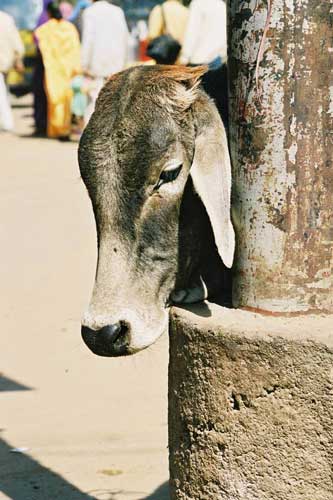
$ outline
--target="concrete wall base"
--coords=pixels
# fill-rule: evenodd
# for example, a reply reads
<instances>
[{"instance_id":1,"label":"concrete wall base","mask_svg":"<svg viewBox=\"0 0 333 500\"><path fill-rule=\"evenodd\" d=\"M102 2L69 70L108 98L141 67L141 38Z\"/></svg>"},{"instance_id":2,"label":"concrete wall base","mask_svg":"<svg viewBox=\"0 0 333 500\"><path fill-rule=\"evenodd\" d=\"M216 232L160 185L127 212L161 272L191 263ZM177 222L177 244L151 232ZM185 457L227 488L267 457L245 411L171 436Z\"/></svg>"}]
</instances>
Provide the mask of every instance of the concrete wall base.
<instances>
[{"instance_id":1,"label":"concrete wall base","mask_svg":"<svg viewBox=\"0 0 333 500\"><path fill-rule=\"evenodd\" d=\"M171 489L171 500L333 500L333 316L312 316L289 318L265 317L248 312L226 309L209 304L197 306L191 310L174 309L171 316L170 341L169 404L169 434Z\"/></svg>"}]
</instances>

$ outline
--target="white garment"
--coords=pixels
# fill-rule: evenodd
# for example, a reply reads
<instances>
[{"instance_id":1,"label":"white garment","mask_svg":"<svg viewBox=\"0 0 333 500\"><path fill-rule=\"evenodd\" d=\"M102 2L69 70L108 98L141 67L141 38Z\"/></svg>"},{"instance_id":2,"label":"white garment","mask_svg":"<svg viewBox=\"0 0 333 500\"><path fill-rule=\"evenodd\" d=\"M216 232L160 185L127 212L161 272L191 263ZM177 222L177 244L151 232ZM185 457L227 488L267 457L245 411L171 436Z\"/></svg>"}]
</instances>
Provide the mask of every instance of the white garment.
<instances>
[{"instance_id":1,"label":"white garment","mask_svg":"<svg viewBox=\"0 0 333 500\"><path fill-rule=\"evenodd\" d=\"M9 100L9 97L3 73L0 73L0 130L10 131L14 129L14 124L12 112Z\"/></svg>"},{"instance_id":2,"label":"white garment","mask_svg":"<svg viewBox=\"0 0 333 500\"><path fill-rule=\"evenodd\" d=\"M192 0L189 10L189 19L185 35L180 61L183 64L208 64L218 57L226 58L227 54L227 25L226 6L224 0Z\"/></svg>"},{"instance_id":3,"label":"white garment","mask_svg":"<svg viewBox=\"0 0 333 500\"><path fill-rule=\"evenodd\" d=\"M96 101L100 91L105 83L105 78L101 77L91 78L87 79L88 84L87 87L87 93L88 101L87 106L85 111L84 120L85 125L87 125L93 112L94 112Z\"/></svg>"},{"instance_id":4,"label":"white garment","mask_svg":"<svg viewBox=\"0 0 333 500\"><path fill-rule=\"evenodd\" d=\"M122 9L114 5L110 4L105 0L100 0L84 10L82 18L83 22L82 41L82 64L83 70L89 73L94 77L107 77L115 73L124 69L127 61L128 39L129 35L124 13Z\"/></svg>"},{"instance_id":5,"label":"white garment","mask_svg":"<svg viewBox=\"0 0 333 500\"><path fill-rule=\"evenodd\" d=\"M14 19L9 15L4 12L0 11L0 72L5 73L9 71L12 67L15 61L15 57L22 57L24 53L24 46L18 31L15 25Z\"/></svg>"}]
</instances>

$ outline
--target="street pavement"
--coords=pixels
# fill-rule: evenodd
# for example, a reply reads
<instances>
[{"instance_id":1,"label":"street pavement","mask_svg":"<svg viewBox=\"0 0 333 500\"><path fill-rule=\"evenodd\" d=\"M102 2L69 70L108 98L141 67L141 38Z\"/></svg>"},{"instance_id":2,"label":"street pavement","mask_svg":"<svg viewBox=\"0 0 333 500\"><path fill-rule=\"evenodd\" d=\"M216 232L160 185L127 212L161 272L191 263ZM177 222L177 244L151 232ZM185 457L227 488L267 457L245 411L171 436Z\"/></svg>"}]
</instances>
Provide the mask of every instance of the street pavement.
<instances>
[{"instance_id":1,"label":"street pavement","mask_svg":"<svg viewBox=\"0 0 333 500\"><path fill-rule=\"evenodd\" d=\"M88 197L80 178L77 162L77 144L23 137L33 130L29 97L15 101L16 135L0 134L0 320L0 500L79 500L90 499L113 500L166 500L168 471L167 456L167 379L168 341L165 336L152 348L133 357L121 359L96 358L84 345L80 336L80 318L88 303L93 283L96 258L96 239L93 215Z\"/></svg>"}]
</instances>

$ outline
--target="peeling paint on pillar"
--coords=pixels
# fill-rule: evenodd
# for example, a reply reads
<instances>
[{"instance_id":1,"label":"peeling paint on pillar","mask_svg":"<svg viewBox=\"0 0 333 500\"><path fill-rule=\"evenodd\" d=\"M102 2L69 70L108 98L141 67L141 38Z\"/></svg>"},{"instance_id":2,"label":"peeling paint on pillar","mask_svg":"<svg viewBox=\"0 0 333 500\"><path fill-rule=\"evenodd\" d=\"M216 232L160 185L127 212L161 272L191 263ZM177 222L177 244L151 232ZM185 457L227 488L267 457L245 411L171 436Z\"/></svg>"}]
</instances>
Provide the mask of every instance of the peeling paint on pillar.
<instances>
[{"instance_id":1,"label":"peeling paint on pillar","mask_svg":"<svg viewBox=\"0 0 333 500\"><path fill-rule=\"evenodd\" d=\"M259 85L256 89L255 67L268 11L268 0L228 0L229 18L230 114L231 119L230 134L231 151L234 173L233 215L238 241L235 269L234 304L238 307L248 307L275 312L333 311L333 62L333 3L320 0L272 0L272 12L258 75Z\"/></svg>"}]
</instances>

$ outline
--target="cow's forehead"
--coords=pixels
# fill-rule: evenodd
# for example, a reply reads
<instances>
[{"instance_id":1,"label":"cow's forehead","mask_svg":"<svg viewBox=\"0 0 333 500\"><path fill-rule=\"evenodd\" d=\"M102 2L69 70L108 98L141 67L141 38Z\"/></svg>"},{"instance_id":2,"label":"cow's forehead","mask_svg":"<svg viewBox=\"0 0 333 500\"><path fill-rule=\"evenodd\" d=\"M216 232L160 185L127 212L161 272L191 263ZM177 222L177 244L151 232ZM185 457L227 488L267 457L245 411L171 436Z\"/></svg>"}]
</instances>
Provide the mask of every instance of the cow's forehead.
<instances>
[{"instance_id":1,"label":"cow's forehead","mask_svg":"<svg viewBox=\"0 0 333 500\"><path fill-rule=\"evenodd\" d=\"M96 107L96 112L92 119L97 124L101 121L109 123L109 126L113 127L115 121L121 116L122 118L131 117L134 124L144 119L148 121L157 117L163 110L163 105L156 97L161 95L161 92L167 91L168 81L161 79L158 87L151 87L152 83L149 78L148 73L142 68L134 68L117 74L112 77L105 85L101 91L97 100Z\"/></svg>"},{"instance_id":2,"label":"cow's forehead","mask_svg":"<svg viewBox=\"0 0 333 500\"><path fill-rule=\"evenodd\" d=\"M135 68L114 76L104 87L101 92L96 105L96 109L83 135L80 146L80 166L83 179L95 183L100 179L108 179L109 184L112 179L111 173L116 173L118 185L124 180L127 185L144 183L148 178L157 174L164 162L179 154L180 149L191 149L193 131L188 121L190 116L180 124L170 111L169 107L163 105L163 96L169 96L168 91L169 79L158 79L158 85L152 85L150 78L153 73L142 68Z\"/></svg>"},{"instance_id":3,"label":"cow's forehead","mask_svg":"<svg viewBox=\"0 0 333 500\"><path fill-rule=\"evenodd\" d=\"M119 116L109 134L98 135L86 133L82 140L81 146L80 163L83 168L89 162L89 168L98 168L109 163L109 168L115 168L118 164L123 169L134 169L136 165L143 163L148 166L163 161L164 156L170 156L177 148L180 135L176 125L165 120L161 124L159 121L147 123L143 121L137 122L133 127L133 119L129 120L121 116Z\"/></svg>"},{"instance_id":4,"label":"cow's forehead","mask_svg":"<svg viewBox=\"0 0 333 500\"><path fill-rule=\"evenodd\" d=\"M167 163L176 158L182 161L182 151L175 128L161 124L157 127L142 123L142 127L138 127L129 134L125 123L119 119L119 125L107 138L95 137L89 134L80 147L80 166L81 174L93 202L98 202L100 209L112 210L116 206L128 205L125 212L134 221L138 208L142 201L139 195L146 187L156 183L162 170ZM118 217L118 224L123 226ZM107 199L111 191L112 197Z\"/></svg>"},{"instance_id":5,"label":"cow's forehead","mask_svg":"<svg viewBox=\"0 0 333 500\"><path fill-rule=\"evenodd\" d=\"M132 168L133 163L137 164L143 162L147 165L155 162L161 159L175 148L181 137L179 126L170 116L159 109L156 104L150 103L149 118L146 112L132 111L128 108L121 110L115 104L110 106L107 111L100 109L95 112L82 138L80 149L80 164L91 163L90 168L98 167L110 160L110 168L118 164L125 168Z\"/></svg>"}]
</instances>

